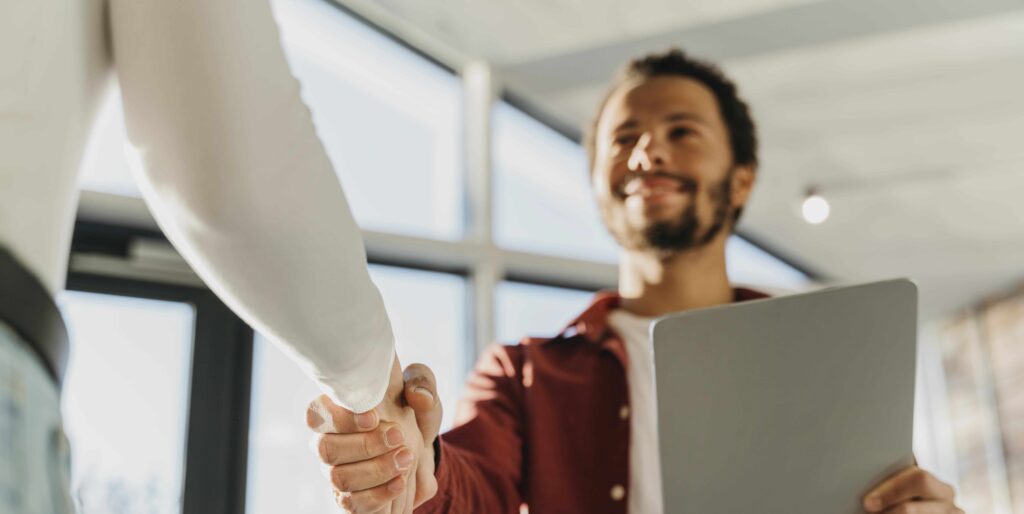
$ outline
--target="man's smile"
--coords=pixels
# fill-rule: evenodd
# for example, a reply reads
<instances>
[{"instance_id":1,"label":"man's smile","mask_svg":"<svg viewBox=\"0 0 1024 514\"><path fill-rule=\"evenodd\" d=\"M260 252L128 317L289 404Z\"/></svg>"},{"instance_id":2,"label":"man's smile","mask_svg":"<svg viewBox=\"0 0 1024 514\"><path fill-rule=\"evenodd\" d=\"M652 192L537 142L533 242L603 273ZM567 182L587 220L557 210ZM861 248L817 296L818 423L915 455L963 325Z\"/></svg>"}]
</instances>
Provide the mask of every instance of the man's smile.
<instances>
[{"instance_id":1,"label":"man's smile","mask_svg":"<svg viewBox=\"0 0 1024 514\"><path fill-rule=\"evenodd\" d=\"M694 192L697 188L693 180L666 172L654 172L652 173L633 173L625 179L620 189L620 197L624 199L635 199L649 205L662 202L676 196Z\"/></svg>"}]
</instances>

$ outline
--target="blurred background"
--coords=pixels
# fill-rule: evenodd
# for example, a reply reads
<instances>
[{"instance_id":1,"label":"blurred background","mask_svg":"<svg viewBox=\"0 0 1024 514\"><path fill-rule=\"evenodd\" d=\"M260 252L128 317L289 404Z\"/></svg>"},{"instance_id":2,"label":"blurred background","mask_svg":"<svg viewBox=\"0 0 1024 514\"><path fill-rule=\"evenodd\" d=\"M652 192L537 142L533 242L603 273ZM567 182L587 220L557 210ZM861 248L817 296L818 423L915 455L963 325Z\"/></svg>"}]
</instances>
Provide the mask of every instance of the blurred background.
<instances>
[{"instance_id":1,"label":"blurred background","mask_svg":"<svg viewBox=\"0 0 1024 514\"><path fill-rule=\"evenodd\" d=\"M523 0L501 3L466 0L274 0L284 46L366 239L372 275L383 293L405 362L424 361L437 372L448 425L464 379L480 350L493 341L513 343L525 335L553 335L588 303L594 291L615 286L616 248L601 226L590 192L580 135L615 69L632 56L676 46L721 64L752 105L762 140L760 179L729 254L731 279L779 294L834 284L907 276L918 282L922 296L915 448L920 464L957 486L963 506L972 514L1024 512L1024 168L1024 3L1020 0L631 0ZM74 450L74 495L83 513L336 513L330 490L309 449L303 409L319 391L287 358L229 312L193 274L159 232L127 171L120 103L115 89L103 109L87 151L68 285L60 300L75 342L64 392L65 419Z\"/></svg>"}]
</instances>

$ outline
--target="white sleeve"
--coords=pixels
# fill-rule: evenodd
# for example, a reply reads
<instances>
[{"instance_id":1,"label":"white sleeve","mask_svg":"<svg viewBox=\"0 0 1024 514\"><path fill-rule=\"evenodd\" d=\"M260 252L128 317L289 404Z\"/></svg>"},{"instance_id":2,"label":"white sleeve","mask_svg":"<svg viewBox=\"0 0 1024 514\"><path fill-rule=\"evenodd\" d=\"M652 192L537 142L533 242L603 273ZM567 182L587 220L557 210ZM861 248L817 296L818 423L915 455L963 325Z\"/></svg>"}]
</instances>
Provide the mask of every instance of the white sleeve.
<instances>
[{"instance_id":1,"label":"white sleeve","mask_svg":"<svg viewBox=\"0 0 1024 514\"><path fill-rule=\"evenodd\" d=\"M368 275L364 246L338 180L318 138L307 107L301 102L298 83L289 71L268 0L110 0L114 58L120 82L129 138L139 158L135 174L146 200L164 233L214 293L245 321L285 349L336 402L358 413L371 409L383 399L394 357L393 334L380 294Z\"/></svg>"}]
</instances>

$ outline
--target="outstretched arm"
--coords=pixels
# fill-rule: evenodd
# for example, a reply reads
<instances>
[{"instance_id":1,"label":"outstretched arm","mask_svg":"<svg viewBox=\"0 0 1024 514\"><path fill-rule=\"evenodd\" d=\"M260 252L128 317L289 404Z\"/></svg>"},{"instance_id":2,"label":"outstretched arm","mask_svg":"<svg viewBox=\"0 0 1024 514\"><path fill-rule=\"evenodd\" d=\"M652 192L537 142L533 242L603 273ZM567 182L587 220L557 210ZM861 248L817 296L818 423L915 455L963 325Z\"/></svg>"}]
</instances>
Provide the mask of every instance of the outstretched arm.
<instances>
[{"instance_id":1,"label":"outstretched arm","mask_svg":"<svg viewBox=\"0 0 1024 514\"><path fill-rule=\"evenodd\" d=\"M371 409L383 399L394 355L391 327L379 293L368 274L364 246L337 177L318 138L308 110L299 97L299 84L289 71L268 0L110 0L110 12L114 57L122 92L129 138L139 157L135 174L148 204L164 233L209 287L246 322L285 348L335 401L359 413Z\"/></svg>"}]
</instances>

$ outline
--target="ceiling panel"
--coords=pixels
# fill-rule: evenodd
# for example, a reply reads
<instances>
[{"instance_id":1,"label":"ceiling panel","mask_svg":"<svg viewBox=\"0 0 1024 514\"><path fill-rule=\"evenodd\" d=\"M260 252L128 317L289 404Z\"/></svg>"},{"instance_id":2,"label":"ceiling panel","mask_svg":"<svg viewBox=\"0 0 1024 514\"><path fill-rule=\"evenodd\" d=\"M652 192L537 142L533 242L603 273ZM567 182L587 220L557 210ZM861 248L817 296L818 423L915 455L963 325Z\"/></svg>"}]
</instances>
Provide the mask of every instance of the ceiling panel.
<instances>
[{"instance_id":1,"label":"ceiling panel","mask_svg":"<svg viewBox=\"0 0 1024 514\"><path fill-rule=\"evenodd\" d=\"M516 63L618 42L653 33L712 23L795 5L817 2L826 0L719 0L715 2L688 0L521 0L514 2L481 2L477 0L378 0L377 4L397 19L428 31L443 42L471 56L482 57L496 64Z\"/></svg>"},{"instance_id":2,"label":"ceiling panel","mask_svg":"<svg viewBox=\"0 0 1024 514\"><path fill-rule=\"evenodd\" d=\"M378 0L373 4L389 14L387 26L398 33L428 34L430 40L470 58L483 58L495 66L498 78L532 105L567 126L580 126L589 119L614 69L630 56L678 44L722 63L754 107L764 145L759 181L742 229L839 280L860 280L905 275L920 281L925 316L935 316L1024 279L1024 55L1024 0L722 0L715 2L656 0L523 0L499 4L467 0ZM833 216L823 225L811 226L799 217L799 201L809 185L820 186L833 205ZM371 0L342 0L358 5Z\"/></svg>"},{"instance_id":3,"label":"ceiling panel","mask_svg":"<svg viewBox=\"0 0 1024 514\"><path fill-rule=\"evenodd\" d=\"M1024 145L1020 144L1024 120L1024 13L917 30L729 62L726 66L753 102L764 138L762 180L746 219L750 231L803 257L842 278L861 280L906 274L921 281L923 289L936 296L925 301L931 310L967 304L986 290L949 286L975 274L980 283L993 284L992 276L1002 276L1007 286L1024 277ZM818 227L803 223L795 209L805 188L816 184L833 204L832 218Z\"/></svg>"}]
</instances>

